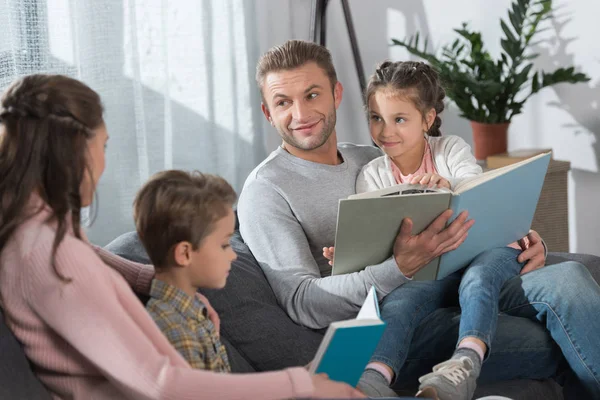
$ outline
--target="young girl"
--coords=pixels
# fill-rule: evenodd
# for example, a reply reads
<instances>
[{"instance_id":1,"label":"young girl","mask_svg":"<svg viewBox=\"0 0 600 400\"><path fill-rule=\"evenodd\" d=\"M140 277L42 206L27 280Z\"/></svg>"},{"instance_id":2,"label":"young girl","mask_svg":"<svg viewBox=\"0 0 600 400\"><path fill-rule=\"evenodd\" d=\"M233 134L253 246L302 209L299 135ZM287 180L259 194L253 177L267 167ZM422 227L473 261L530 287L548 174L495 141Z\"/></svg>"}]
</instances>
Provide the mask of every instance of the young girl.
<instances>
[{"instance_id":1,"label":"young girl","mask_svg":"<svg viewBox=\"0 0 600 400\"><path fill-rule=\"evenodd\" d=\"M192 369L161 332L129 285L147 294L154 271L152 267L130 262L88 244L80 227L80 209L92 203L97 183L105 168L104 151L108 137L102 116L100 97L86 85L68 77L53 75L32 75L20 79L7 89L0 102L0 291L0 303L5 313L7 324L22 344L36 374L55 398L86 399L276 399L300 397L348 398L363 396L347 385L330 381L324 376L310 376L305 368L292 368L284 371L239 375L224 374Z\"/></svg>"},{"instance_id":2,"label":"young girl","mask_svg":"<svg viewBox=\"0 0 600 400\"><path fill-rule=\"evenodd\" d=\"M452 189L460 180L483 173L465 141L456 136L442 136L440 131L441 121L439 114L443 111L445 93L437 73L428 64L417 62L393 62L386 61L379 66L370 80L366 94L370 133L375 143L384 151L385 155L373 160L363 168L357 179L356 187L357 193L375 190L402 183L421 184ZM519 274L524 265L517 261L519 245L514 244L510 247L494 249L483 253L464 271L459 290L459 299L462 312L457 348L451 359L434 367L433 372L420 378L420 396L444 399L468 399L472 397L484 357L494 336L497 319L500 288L508 279ZM334 248L324 248L324 256L332 261ZM407 307L421 307L420 301L407 299ZM421 321L413 321L412 331ZM412 332L405 337L410 340ZM524 249L527 243L521 243Z\"/></svg>"}]
</instances>

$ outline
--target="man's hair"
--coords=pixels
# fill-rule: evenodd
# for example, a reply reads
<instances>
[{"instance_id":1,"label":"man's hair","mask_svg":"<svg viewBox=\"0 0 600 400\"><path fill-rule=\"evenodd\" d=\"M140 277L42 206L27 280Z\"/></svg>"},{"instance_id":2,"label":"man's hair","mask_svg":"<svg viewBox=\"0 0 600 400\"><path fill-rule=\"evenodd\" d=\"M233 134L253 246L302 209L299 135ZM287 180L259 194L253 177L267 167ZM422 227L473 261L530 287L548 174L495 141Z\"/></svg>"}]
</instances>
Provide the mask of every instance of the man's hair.
<instances>
[{"instance_id":1,"label":"man's hair","mask_svg":"<svg viewBox=\"0 0 600 400\"><path fill-rule=\"evenodd\" d=\"M220 177L195 171L191 173L178 170L167 170L153 175L137 194L134 203L134 218L138 235L155 267L164 268L174 263L173 251L175 246L182 241L190 242L195 250L199 247L201 241L213 231L215 222L226 216L229 210L236 201L237 196L234 190L227 181Z\"/></svg>"},{"instance_id":2,"label":"man's hair","mask_svg":"<svg viewBox=\"0 0 600 400\"><path fill-rule=\"evenodd\" d=\"M269 73L285 70L292 70L300 67L308 63L314 62L325 72L330 81L332 89L337 82L337 75L332 60L332 56L328 49L321 45L311 42L299 40L290 40L281 45L272 47L258 61L256 72L256 80L261 93L263 103L265 103L263 91L263 86L265 78Z\"/></svg>"}]
</instances>

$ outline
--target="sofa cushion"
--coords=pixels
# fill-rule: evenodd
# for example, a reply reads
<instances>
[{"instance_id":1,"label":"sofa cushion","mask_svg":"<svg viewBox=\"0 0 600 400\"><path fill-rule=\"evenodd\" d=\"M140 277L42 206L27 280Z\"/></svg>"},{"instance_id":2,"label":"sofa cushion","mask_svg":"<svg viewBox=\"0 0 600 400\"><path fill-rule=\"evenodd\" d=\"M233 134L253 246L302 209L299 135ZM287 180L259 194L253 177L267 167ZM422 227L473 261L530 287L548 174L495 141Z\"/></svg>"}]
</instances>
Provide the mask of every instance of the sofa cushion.
<instances>
[{"instance_id":1,"label":"sofa cushion","mask_svg":"<svg viewBox=\"0 0 600 400\"><path fill-rule=\"evenodd\" d=\"M50 399L51 397L44 387L31 370L30 365L20 344L5 323L3 311L0 309L0 399Z\"/></svg>"},{"instance_id":2,"label":"sofa cushion","mask_svg":"<svg viewBox=\"0 0 600 400\"><path fill-rule=\"evenodd\" d=\"M220 290L202 290L221 317L221 334L249 363L256 371L274 370L308 363L313 357L322 339L322 334L298 325L292 321L278 303L266 277L237 231L231 242L238 256L234 262L225 288ZM148 257L136 233L130 232L121 236L106 246L107 250L128 259L139 262L148 263Z\"/></svg>"},{"instance_id":3,"label":"sofa cushion","mask_svg":"<svg viewBox=\"0 0 600 400\"><path fill-rule=\"evenodd\" d=\"M576 261L586 266L597 283L600 284L600 257L592 255L587 254L565 253L552 253L552 252L548 254L546 262L547 265L550 265L566 261Z\"/></svg>"}]
</instances>

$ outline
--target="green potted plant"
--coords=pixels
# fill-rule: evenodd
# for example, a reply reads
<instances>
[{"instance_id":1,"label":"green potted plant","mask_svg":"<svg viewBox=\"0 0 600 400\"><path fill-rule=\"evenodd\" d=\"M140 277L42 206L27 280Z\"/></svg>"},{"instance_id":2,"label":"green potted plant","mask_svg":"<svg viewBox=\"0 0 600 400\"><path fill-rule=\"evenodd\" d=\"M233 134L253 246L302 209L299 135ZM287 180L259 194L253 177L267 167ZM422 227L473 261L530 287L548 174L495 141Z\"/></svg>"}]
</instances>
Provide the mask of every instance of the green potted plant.
<instances>
[{"instance_id":1,"label":"green potted plant","mask_svg":"<svg viewBox=\"0 0 600 400\"><path fill-rule=\"evenodd\" d=\"M454 42L443 47L438 55L427 51L427 38L420 47L418 32L406 40L392 39L392 45L402 46L412 54L424 59L437 69L446 87L447 95L458 107L463 117L471 121L476 158L481 161L489 155L506 152L508 127L513 117L522 112L522 107L529 97L545 87L564 82L574 83L589 81L589 77L583 73L575 71L573 67L559 68L552 72L535 71L532 61L539 55L529 51L533 44L532 39L542 30L544 22L552 17L552 0L515 0L508 12L508 23L503 19L499 20L504 35L501 40L502 51L499 59L493 59L485 48L480 33L469 30L466 23L462 23L462 28L454 30L459 36Z\"/></svg>"}]
</instances>

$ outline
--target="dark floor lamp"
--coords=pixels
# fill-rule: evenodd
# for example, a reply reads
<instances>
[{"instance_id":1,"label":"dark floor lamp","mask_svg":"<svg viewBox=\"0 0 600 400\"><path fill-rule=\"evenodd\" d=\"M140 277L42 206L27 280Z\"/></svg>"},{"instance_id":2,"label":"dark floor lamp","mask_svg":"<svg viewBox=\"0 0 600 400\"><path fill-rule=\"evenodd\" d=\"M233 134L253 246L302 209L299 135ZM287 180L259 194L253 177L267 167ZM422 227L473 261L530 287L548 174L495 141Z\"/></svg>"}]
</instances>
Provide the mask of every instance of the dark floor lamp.
<instances>
[{"instance_id":1,"label":"dark floor lamp","mask_svg":"<svg viewBox=\"0 0 600 400\"><path fill-rule=\"evenodd\" d=\"M310 36L313 41L322 45L326 46L326 11L329 0L311 0L311 15ZM366 87L364 70L359 51L355 32L348 0L341 0L343 10L347 29L353 55L354 62L361 90L361 95L364 103L364 95Z\"/></svg>"}]
</instances>

